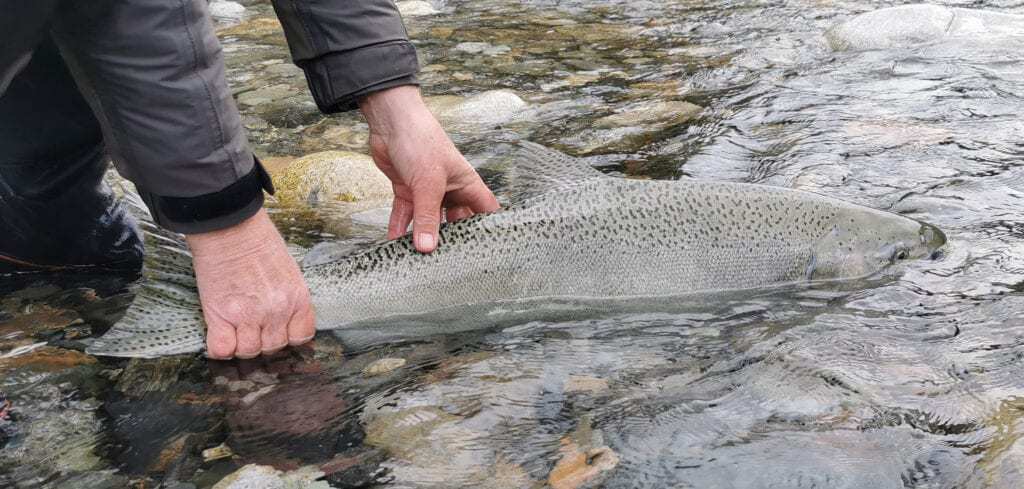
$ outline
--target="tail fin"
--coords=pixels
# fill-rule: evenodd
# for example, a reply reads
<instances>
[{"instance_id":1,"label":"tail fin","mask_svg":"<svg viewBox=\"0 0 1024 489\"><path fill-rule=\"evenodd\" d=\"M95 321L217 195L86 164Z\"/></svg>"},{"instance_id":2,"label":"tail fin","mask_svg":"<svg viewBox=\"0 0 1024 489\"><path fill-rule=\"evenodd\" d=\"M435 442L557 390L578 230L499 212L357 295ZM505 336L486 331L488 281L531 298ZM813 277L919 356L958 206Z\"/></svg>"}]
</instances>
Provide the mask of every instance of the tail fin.
<instances>
[{"instance_id":1,"label":"tail fin","mask_svg":"<svg viewBox=\"0 0 1024 489\"><path fill-rule=\"evenodd\" d=\"M192 267L192 259L182 235L165 230L155 224L141 198L130 183L112 175L108 180L117 193L121 195L126 206L138 222L143 232L146 252L141 281L133 301L123 317L101 337L93 340L86 348L87 353L99 356L132 357L148 358L174 354L199 352L203 350L205 328L195 279Z\"/></svg>"}]
</instances>

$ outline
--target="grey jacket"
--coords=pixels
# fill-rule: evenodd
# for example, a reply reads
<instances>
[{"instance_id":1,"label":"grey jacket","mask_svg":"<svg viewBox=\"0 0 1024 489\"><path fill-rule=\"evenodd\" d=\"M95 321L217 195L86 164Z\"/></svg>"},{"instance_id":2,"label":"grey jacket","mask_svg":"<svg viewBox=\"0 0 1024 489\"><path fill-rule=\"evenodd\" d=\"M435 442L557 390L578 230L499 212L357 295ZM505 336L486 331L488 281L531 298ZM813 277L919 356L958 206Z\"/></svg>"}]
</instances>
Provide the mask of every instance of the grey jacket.
<instances>
[{"instance_id":1,"label":"grey jacket","mask_svg":"<svg viewBox=\"0 0 1024 489\"><path fill-rule=\"evenodd\" d=\"M34 47L51 35L102 127L106 148L120 173L135 183L159 224L186 234L228 227L251 216L263 205L263 189L273 192L268 178L250 151L232 95L226 84L220 46L207 10L207 0L0 0L0 96L30 57ZM320 109L327 113L354 109L362 96L389 87L416 83L417 59L394 2L390 0L272 0L281 21L295 62L304 71L311 91Z\"/></svg>"}]
</instances>

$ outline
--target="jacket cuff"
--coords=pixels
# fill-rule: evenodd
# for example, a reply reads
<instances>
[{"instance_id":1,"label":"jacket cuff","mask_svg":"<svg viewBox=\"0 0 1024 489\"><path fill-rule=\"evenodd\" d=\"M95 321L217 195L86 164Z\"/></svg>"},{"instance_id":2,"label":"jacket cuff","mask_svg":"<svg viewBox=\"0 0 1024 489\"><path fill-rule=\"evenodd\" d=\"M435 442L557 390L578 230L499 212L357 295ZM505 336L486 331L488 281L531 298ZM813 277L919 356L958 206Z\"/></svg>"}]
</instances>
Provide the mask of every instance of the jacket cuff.
<instances>
[{"instance_id":1,"label":"jacket cuff","mask_svg":"<svg viewBox=\"0 0 1024 489\"><path fill-rule=\"evenodd\" d=\"M274 194L272 181L260 162L255 157L252 171L235 182L219 191L192 197L173 197L161 196L140 190L140 195L148 207L155 222L162 227L175 232L186 234L193 234L209 232L233 226L251 217L263 206L264 198L263 191Z\"/></svg>"},{"instance_id":2,"label":"jacket cuff","mask_svg":"<svg viewBox=\"0 0 1024 489\"><path fill-rule=\"evenodd\" d=\"M328 114L352 110L358 107L358 103L361 98L376 91L403 85L419 85L415 75L419 69L415 48L410 42L402 40L382 43L344 52L330 53L301 64L306 76L313 97L321 111Z\"/></svg>"}]
</instances>

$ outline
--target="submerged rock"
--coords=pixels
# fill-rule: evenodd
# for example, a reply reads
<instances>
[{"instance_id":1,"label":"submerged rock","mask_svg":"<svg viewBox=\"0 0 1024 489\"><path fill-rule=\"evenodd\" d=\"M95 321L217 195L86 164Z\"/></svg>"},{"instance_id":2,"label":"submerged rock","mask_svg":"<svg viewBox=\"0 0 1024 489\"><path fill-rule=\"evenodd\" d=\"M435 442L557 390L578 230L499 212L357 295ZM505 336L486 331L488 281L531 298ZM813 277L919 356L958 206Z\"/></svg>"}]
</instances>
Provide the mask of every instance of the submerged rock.
<instances>
[{"instance_id":1,"label":"submerged rock","mask_svg":"<svg viewBox=\"0 0 1024 489\"><path fill-rule=\"evenodd\" d=\"M620 461L618 455L608 447L603 445L603 438L599 432L592 429L589 420L583 419L578 429L562 439L559 451L561 457L548 476L548 484L554 489L574 489L582 487L596 487Z\"/></svg>"},{"instance_id":2,"label":"submerged rock","mask_svg":"<svg viewBox=\"0 0 1024 489\"><path fill-rule=\"evenodd\" d=\"M316 467L304 467L291 472L284 473L269 466L251 464L243 467L229 475L213 486L213 489L331 489L327 482L319 480L325 475Z\"/></svg>"},{"instance_id":3,"label":"submerged rock","mask_svg":"<svg viewBox=\"0 0 1024 489\"><path fill-rule=\"evenodd\" d=\"M1020 43L1024 38L1024 16L977 10L919 4L886 8L859 15L826 31L826 38L831 48L836 51L899 48L908 48L927 43L946 40L973 42Z\"/></svg>"},{"instance_id":4,"label":"submerged rock","mask_svg":"<svg viewBox=\"0 0 1024 489\"><path fill-rule=\"evenodd\" d=\"M363 369L363 374L368 377L382 375L389 373L404 366L407 361L403 358L381 358L381 359L374 361Z\"/></svg>"},{"instance_id":5,"label":"submerged rock","mask_svg":"<svg viewBox=\"0 0 1024 489\"><path fill-rule=\"evenodd\" d=\"M604 117L595 121L594 126L601 128L609 128L635 126L650 126L661 127L685 122L695 118L704 110L700 106L684 101L664 101L651 103L642 103L630 106L615 114Z\"/></svg>"}]
</instances>

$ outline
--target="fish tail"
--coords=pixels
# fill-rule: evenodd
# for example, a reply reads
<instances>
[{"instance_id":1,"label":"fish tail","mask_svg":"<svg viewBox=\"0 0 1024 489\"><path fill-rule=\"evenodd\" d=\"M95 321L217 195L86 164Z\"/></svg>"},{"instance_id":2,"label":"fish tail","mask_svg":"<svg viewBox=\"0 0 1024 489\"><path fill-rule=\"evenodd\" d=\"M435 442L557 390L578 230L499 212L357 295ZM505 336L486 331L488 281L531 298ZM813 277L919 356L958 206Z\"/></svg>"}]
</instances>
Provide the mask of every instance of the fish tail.
<instances>
[{"instance_id":1,"label":"fish tail","mask_svg":"<svg viewBox=\"0 0 1024 489\"><path fill-rule=\"evenodd\" d=\"M123 316L105 334L87 343L86 352L93 355L104 356L145 358L202 351L205 345L205 328L192 263L192 258L183 236L159 227L153 220L141 198L130 183L116 176L109 176L109 180L116 193L121 196L127 209L136 219L142 231L146 253L143 264L142 277L135 293L135 298Z\"/></svg>"}]
</instances>

